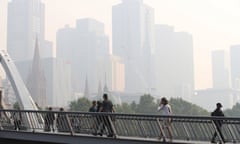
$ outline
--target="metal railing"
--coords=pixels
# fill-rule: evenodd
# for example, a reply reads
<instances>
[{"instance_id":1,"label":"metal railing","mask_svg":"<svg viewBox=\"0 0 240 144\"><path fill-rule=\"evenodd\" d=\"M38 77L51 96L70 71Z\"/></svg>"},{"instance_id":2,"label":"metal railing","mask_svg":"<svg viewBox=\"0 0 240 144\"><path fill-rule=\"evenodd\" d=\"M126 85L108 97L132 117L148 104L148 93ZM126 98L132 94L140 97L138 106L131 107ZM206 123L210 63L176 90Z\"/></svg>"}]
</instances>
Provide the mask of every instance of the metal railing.
<instances>
[{"instance_id":1,"label":"metal railing","mask_svg":"<svg viewBox=\"0 0 240 144\"><path fill-rule=\"evenodd\" d=\"M168 116L152 115L130 114L106 113L95 113L75 112L29 111L5 110L0 110L0 130L10 131L42 133L48 133L60 135L63 134L78 136L79 135L106 136L118 139L141 139L147 141L166 141L170 140L177 141L193 141L210 142L215 134L216 136L215 141L236 143L240 143L240 118L235 118L225 117L221 118L217 117L183 116ZM27 116L31 118L30 125L26 125L22 117ZM222 133L223 137L220 137Z\"/></svg>"}]
</instances>

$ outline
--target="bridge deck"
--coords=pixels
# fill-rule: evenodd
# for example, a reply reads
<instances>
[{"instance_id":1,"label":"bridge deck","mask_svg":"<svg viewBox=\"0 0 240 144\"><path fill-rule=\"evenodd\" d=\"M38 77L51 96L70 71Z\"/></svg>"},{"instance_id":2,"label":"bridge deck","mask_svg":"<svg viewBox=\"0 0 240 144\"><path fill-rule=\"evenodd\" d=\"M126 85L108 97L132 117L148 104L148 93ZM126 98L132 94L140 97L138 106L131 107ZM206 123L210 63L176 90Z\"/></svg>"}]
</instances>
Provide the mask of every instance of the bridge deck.
<instances>
[{"instance_id":1,"label":"bridge deck","mask_svg":"<svg viewBox=\"0 0 240 144\"><path fill-rule=\"evenodd\" d=\"M99 144L108 142L117 144L126 143L132 144L139 143L167 143L163 140L170 141L170 135L165 123L167 119L172 121L168 126L171 131L172 139L169 143L209 143L211 140L215 132L216 134L216 141L222 142L226 141L230 143L240 143L240 118L228 118L206 117L173 116L145 115L116 114L102 113L90 113L68 112L58 112L36 111L26 111L4 110L0 110L1 115L0 120L0 138L4 139L33 140L40 142L53 142L74 144L79 141L89 143L94 142ZM51 120L49 119L48 114L53 114L56 120L52 120L53 124L53 130L49 124ZM24 119L20 120L22 116L30 118L30 126L25 124ZM217 128L216 121L221 121L223 125L220 130ZM103 132L103 136L94 136L93 134L99 132ZM20 123L18 124L16 119L13 116L18 114ZM108 137L106 136L113 133L113 137ZM219 137L221 132L225 137Z\"/></svg>"}]
</instances>

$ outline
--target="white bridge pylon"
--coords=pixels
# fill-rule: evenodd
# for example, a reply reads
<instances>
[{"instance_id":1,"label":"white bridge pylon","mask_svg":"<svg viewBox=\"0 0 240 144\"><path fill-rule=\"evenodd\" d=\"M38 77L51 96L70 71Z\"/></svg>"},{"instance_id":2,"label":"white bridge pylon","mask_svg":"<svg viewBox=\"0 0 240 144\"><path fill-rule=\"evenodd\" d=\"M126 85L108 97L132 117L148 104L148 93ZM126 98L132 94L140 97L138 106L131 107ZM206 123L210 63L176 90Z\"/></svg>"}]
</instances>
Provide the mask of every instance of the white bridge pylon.
<instances>
[{"instance_id":1,"label":"white bridge pylon","mask_svg":"<svg viewBox=\"0 0 240 144\"><path fill-rule=\"evenodd\" d=\"M38 110L38 109L29 92L25 85L25 84L22 79L13 61L10 57L8 53L6 51L2 50L0 52L0 61L5 72L10 82L15 94L21 110Z\"/></svg>"}]
</instances>

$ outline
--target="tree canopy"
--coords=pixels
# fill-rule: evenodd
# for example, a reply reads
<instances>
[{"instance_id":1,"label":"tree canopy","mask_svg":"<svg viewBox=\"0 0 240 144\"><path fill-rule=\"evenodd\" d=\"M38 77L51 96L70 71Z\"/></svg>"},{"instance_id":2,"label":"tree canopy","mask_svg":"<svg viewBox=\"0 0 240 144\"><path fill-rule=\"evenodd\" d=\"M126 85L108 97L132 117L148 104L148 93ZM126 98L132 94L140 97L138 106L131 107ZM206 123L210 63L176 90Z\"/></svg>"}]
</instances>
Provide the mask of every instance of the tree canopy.
<instances>
[{"instance_id":1,"label":"tree canopy","mask_svg":"<svg viewBox=\"0 0 240 144\"><path fill-rule=\"evenodd\" d=\"M86 98L80 98L76 101L72 101L69 106L69 110L72 111L78 111L87 112L91 106L91 102Z\"/></svg>"},{"instance_id":2,"label":"tree canopy","mask_svg":"<svg viewBox=\"0 0 240 144\"><path fill-rule=\"evenodd\" d=\"M140 97L139 105L135 102L130 103L132 104L124 103L121 105L114 105L116 112L121 113L127 113L134 114L132 113L151 114L158 114L157 109L160 100L157 100L157 103L156 100L151 95L147 94L146 94ZM202 115L209 116L209 112L206 110L196 105L183 100L184 99L178 98L172 98L169 100L169 104L170 104L172 108L173 114L178 115ZM81 98L76 101L72 101L69 106L71 112L72 111L88 111L91 106L91 102L87 99L85 98ZM240 114L240 104L239 104L234 107L236 107L234 113L236 113ZM228 112L230 116L233 113Z\"/></svg>"},{"instance_id":3,"label":"tree canopy","mask_svg":"<svg viewBox=\"0 0 240 144\"><path fill-rule=\"evenodd\" d=\"M236 103L233 107L232 109L226 109L224 112L226 116L236 117L240 117L240 104L238 103Z\"/></svg>"}]
</instances>

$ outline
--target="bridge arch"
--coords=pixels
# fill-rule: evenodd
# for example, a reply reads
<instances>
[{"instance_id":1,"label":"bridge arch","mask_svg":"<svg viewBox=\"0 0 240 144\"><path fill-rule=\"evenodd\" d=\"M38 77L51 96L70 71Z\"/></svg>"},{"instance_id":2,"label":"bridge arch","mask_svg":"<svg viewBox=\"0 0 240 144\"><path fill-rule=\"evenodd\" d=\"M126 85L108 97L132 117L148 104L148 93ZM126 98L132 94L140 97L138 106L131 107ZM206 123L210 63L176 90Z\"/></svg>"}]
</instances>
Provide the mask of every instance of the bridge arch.
<instances>
[{"instance_id":1,"label":"bridge arch","mask_svg":"<svg viewBox=\"0 0 240 144\"><path fill-rule=\"evenodd\" d=\"M19 103L20 109L25 110L38 110L38 109L29 92L25 85L25 84L22 79L14 63L14 62L9 55L5 50L1 50L0 53L0 61L5 72L12 86L14 92L16 96L17 100Z\"/></svg>"}]
</instances>

